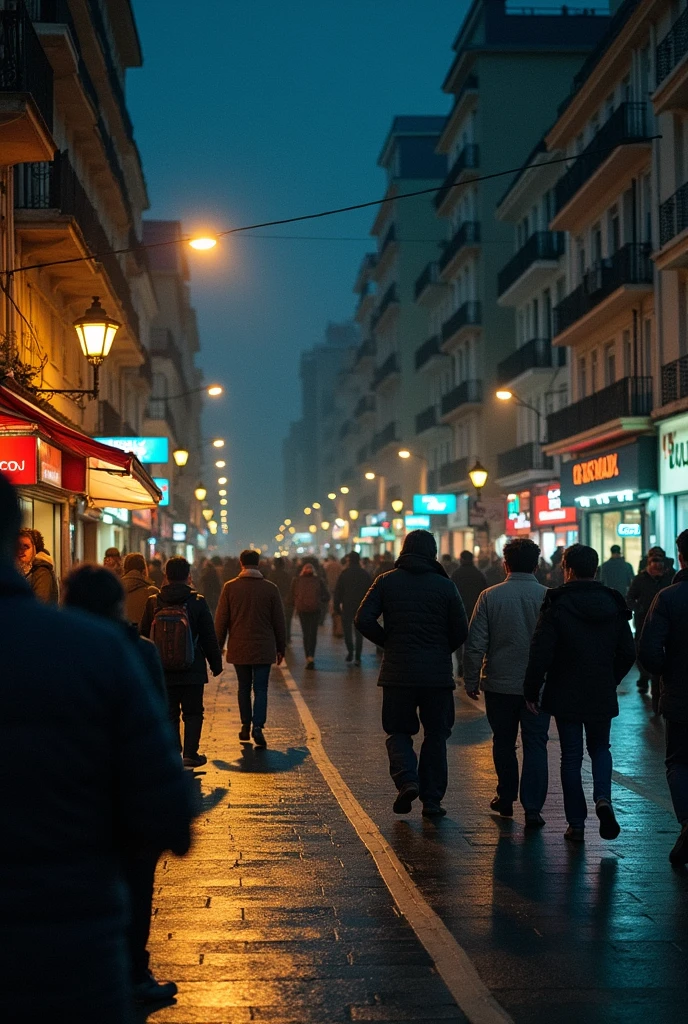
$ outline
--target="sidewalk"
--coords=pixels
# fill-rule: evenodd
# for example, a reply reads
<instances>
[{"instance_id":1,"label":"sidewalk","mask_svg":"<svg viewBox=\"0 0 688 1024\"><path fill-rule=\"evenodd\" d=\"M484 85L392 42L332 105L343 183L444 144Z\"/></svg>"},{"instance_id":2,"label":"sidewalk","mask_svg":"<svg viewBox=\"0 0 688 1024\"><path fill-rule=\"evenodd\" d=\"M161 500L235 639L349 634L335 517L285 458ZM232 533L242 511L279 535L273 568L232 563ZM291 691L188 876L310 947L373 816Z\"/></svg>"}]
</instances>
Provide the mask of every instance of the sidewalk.
<instances>
[{"instance_id":1,"label":"sidewalk","mask_svg":"<svg viewBox=\"0 0 688 1024\"><path fill-rule=\"evenodd\" d=\"M177 1003L140 1017L141 1021L182 1024L236 1024L258 1020L274 1024L326 1024L330 1022L465 1021L408 924L400 916L374 864L310 758L296 709L277 670L272 673L267 739L270 747L263 752L239 744L234 674L230 668L206 688L206 718L202 747L210 760L196 775L203 794L204 812L197 824L197 841L190 857L162 861L158 871L151 938L152 968L158 977L178 981Z\"/></svg>"}]
</instances>

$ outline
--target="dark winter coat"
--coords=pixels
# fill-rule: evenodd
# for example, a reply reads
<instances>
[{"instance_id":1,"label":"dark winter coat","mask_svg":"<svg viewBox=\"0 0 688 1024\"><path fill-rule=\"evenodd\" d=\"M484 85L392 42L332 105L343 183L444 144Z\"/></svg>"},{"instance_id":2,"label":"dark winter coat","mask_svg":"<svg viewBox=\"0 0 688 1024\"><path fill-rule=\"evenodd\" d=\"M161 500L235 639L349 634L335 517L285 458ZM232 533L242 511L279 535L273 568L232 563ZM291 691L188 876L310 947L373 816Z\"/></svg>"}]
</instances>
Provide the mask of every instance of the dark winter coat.
<instances>
[{"instance_id":1,"label":"dark winter coat","mask_svg":"<svg viewBox=\"0 0 688 1024\"><path fill-rule=\"evenodd\" d=\"M634 615L636 634L636 640L640 637L646 617L657 593L671 585L674 578L674 573L667 572L660 576L652 576L648 571L642 571L634 578L626 595L626 602L628 607Z\"/></svg>"},{"instance_id":2,"label":"dark winter coat","mask_svg":"<svg viewBox=\"0 0 688 1024\"><path fill-rule=\"evenodd\" d=\"M159 595L159 589L141 572L137 570L130 570L121 577L121 582L125 592L125 612L127 620L138 627L149 597Z\"/></svg>"},{"instance_id":3,"label":"dark winter coat","mask_svg":"<svg viewBox=\"0 0 688 1024\"><path fill-rule=\"evenodd\" d=\"M167 709L167 693L164 672L159 653L154 643L149 639L139 635L137 626L132 623L124 623L123 626L125 634L133 645L147 672L155 692L163 702L163 707Z\"/></svg>"},{"instance_id":4,"label":"dark winter coat","mask_svg":"<svg viewBox=\"0 0 688 1024\"><path fill-rule=\"evenodd\" d=\"M384 650L378 685L454 688L452 655L466 640L468 629L466 614L457 590L438 561L407 553L398 559L394 570L377 577L357 612L354 624L362 635ZM377 622L382 615L384 626Z\"/></svg>"},{"instance_id":5,"label":"dark winter coat","mask_svg":"<svg viewBox=\"0 0 688 1024\"><path fill-rule=\"evenodd\" d=\"M648 672L660 675L660 712L669 720L688 724L688 570L681 570L674 578L674 584L663 590L656 596L645 621L639 644L638 655L640 662Z\"/></svg>"},{"instance_id":6,"label":"dark winter coat","mask_svg":"<svg viewBox=\"0 0 688 1024\"><path fill-rule=\"evenodd\" d=\"M292 577L285 569L274 567L266 578L278 588L284 608L290 607Z\"/></svg>"},{"instance_id":7,"label":"dark winter coat","mask_svg":"<svg viewBox=\"0 0 688 1024\"><path fill-rule=\"evenodd\" d=\"M58 585L54 569L46 559L42 559L39 553L33 561L26 578L35 596L41 601L45 603L57 604L59 599Z\"/></svg>"},{"instance_id":8,"label":"dark winter coat","mask_svg":"<svg viewBox=\"0 0 688 1024\"><path fill-rule=\"evenodd\" d=\"M286 647L286 632L285 617L281 598L277 586L260 576L240 576L224 584L215 618L215 631L220 648L227 642L227 662L237 665L274 664L277 653L284 654Z\"/></svg>"},{"instance_id":9,"label":"dark winter coat","mask_svg":"<svg viewBox=\"0 0 688 1024\"><path fill-rule=\"evenodd\" d=\"M316 573L312 575L300 575L292 579L291 590L291 604L296 613L300 614L306 607L311 605L313 594L317 594L319 605L326 605L329 600L329 591L323 578Z\"/></svg>"},{"instance_id":10,"label":"dark winter coat","mask_svg":"<svg viewBox=\"0 0 688 1024\"><path fill-rule=\"evenodd\" d=\"M537 703L543 686L541 705L544 710L558 717L574 721L603 720L618 715L617 686L635 662L635 649L629 623L630 614L620 593L593 580L578 580L547 591L532 640L524 687L525 700Z\"/></svg>"},{"instance_id":11,"label":"dark winter coat","mask_svg":"<svg viewBox=\"0 0 688 1024\"><path fill-rule=\"evenodd\" d=\"M140 634L145 637L150 637L153 620L159 606L186 604L195 647L195 657L193 666L187 672L164 672L167 686L194 684L202 685L208 682L206 661L215 677L222 672L222 656L217 640L212 616L205 598L193 590L187 583L168 583L163 586L158 596L149 597L139 627Z\"/></svg>"},{"instance_id":12,"label":"dark winter coat","mask_svg":"<svg viewBox=\"0 0 688 1024\"><path fill-rule=\"evenodd\" d=\"M123 635L121 627L75 610L59 609L37 602L26 582L8 564L0 565L0 648L2 652L0 741L3 757L0 772L3 841L0 845L0 914L3 924L0 952L1 1017L6 1021L124 1021L129 967L125 936L127 907L120 865L120 850L131 845L183 853L189 848L192 798L167 719L130 641ZM84 1004L85 978L89 996Z\"/></svg>"},{"instance_id":13,"label":"dark winter coat","mask_svg":"<svg viewBox=\"0 0 688 1024\"><path fill-rule=\"evenodd\" d=\"M460 594L468 619L470 620L479 596L488 585L485 574L473 564L462 564L453 572L451 579Z\"/></svg>"},{"instance_id":14,"label":"dark winter coat","mask_svg":"<svg viewBox=\"0 0 688 1024\"><path fill-rule=\"evenodd\" d=\"M222 584L216 568L211 562L208 562L201 573L199 589L206 601L212 614L214 615L218 602L222 588Z\"/></svg>"},{"instance_id":15,"label":"dark winter coat","mask_svg":"<svg viewBox=\"0 0 688 1024\"><path fill-rule=\"evenodd\" d=\"M370 575L362 567L350 567L343 570L338 579L335 588L333 598L333 605L335 614L342 614L342 612L348 616L353 616L367 593L371 585Z\"/></svg>"},{"instance_id":16,"label":"dark winter coat","mask_svg":"<svg viewBox=\"0 0 688 1024\"><path fill-rule=\"evenodd\" d=\"M613 556L602 564L599 569L599 578L603 585L609 588L615 589L625 597L634 577L633 567L629 563L624 560L622 556Z\"/></svg>"}]
</instances>

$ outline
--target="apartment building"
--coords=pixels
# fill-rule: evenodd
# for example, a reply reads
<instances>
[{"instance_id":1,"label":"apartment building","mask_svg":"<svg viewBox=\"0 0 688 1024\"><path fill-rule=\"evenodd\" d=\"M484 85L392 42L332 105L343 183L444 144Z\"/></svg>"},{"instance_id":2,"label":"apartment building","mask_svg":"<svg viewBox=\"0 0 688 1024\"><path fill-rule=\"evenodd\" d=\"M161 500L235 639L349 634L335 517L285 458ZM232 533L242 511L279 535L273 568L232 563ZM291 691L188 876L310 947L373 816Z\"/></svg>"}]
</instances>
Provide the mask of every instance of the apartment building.
<instances>
[{"instance_id":1,"label":"apartment building","mask_svg":"<svg viewBox=\"0 0 688 1024\"><path fill-rule=\"evenodd\" d=\"M499 275L514 253L514 229L507 217L495 218L506 180L488 175L522 165L555 117L557 102L567 93L571 79L604 30L609 20L595 11L511 9L501 0L474 0L454 44L455 56L443 87L455 100L439 141L438 152L448 158L449 172L434 202L438 219L445 224L447 242L439 256L426 266L416 283L417 304L426 310L431 328L415 356L419 398L416 427L427 461L429 490L458 492L460 511L439 525L443 550L457 555L464 548L482 547L505 530L502 496L502 481L522 474L526 450L499 463L498 455L535 442L522 416L517 425L513 405L498 408L494 393L502 382L500 366L520 347L546 328L523 322L517 332L516 298L527 304L522 295L499 296ZM489 472L483 507L476 521L471 523L469 498L474 496L468 473L477 458ZM529 236L547 223L539 209L534 224L519 228ZM546 316L546 308L538 310L538 318ZM493 522L487 525L484 519L492 513Z\"/></svg>"}]
</instances>

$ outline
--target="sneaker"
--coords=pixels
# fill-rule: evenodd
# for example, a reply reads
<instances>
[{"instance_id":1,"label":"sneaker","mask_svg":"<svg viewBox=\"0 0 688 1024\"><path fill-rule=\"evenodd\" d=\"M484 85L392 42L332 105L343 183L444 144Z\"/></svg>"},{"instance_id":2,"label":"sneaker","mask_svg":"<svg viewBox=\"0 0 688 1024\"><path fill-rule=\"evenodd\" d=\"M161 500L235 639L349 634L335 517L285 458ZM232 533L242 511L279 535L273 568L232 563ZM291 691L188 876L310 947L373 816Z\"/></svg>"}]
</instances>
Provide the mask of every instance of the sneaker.
<instances>
[{"instance_id":1,"label":"sneaker","mask_svg":"<svg viewBox=\"0 0 688 1024\"><path fill-rule=\"evenodd\" d=\"M134 997L137 1003L142 1004L149 1004L169 1001L176 995L178 990L177 985L173 982L158 982L149 970L146 978L134 985Z\"/></svg>"},{"instance_id":2,"label":"sneaker","mask_svg":"<svg viewBox=\"0 0 688 1024\"><path fill-rule=\"evenodd\" d=\"M530 810L525 812L525 828L541 828L545 825L545 821L539 811Z\"/></svg>"},{"instance_id":3,"label":"sneaker","mask_svg":"<svg viewBox=\"0 0 688 1024\"><path fill-rule=\"evenodd\" d=\"M502 817L513 817L513 803L502 799L498 794L490 801L490 807L493 811L497 811Z\"/></svg>"},{"instance_id":4,"label":"sneaker","mask_svg":"<svg viewBox=\"0 0 688 1024\"><path fill-rule=\"evenodd\" d=\"M262 748L267 748L267 742L264 736L262 728L254 726L252 732L252 737L254 742L257 747Z\"/></svg>"},{"instance_id":5,"label":"sneaker","mask_svg":"<svg viewBox=\"0 0 688 1024\"><path fill-rule=\"evenodd\" d=\"M446 816L446 810L440 803L432 802L427 802L423 804L422 816L430 818Z\"/></svg>"},{"instance_id":6,"label":"sneaker","mask_svg":"<svg viewBox=\"0 0 688 1024\"><path fill-rule=\"evenodd\" d=\"M583 827L576 827L569 825L564 835L565 839L571 842L584 842L585 836L585 831Z\"/></svg>"},{"instance_id":7,"label":"sneaker","mask_svg":"<svg viewBox=\"0 0 688 1024\"><path fill-rule=\"evenodd\" d=\"M184 767L193 768L201 767L207 763L207 757L202 754L197 754L195 755L185 755L183 758Z\"/></svg>"},{"instance_id":8,"label":"sneaker","mask_svg":"<svg viewBox=\"0 0 688 1024\"><path fill-rule=\"evenodd\" d=\"M600 822L599 829L600 837L606 840L613 840L617 838L621 830L617 820L615 816L611 801L605 798L599 798L596 803L595 808L597 816Z\"/></svg>"},{"instance_id":9,"label":"sneaker","mask_svg":"<svg viewBox=\"0 0 688 1024\"><path fill-rule=\"evenodd\" d=\"M242 725L241 729L239 733L239 738L241 742L250 742L250 725Z\"/></svg>"},{"instance_id":10,"label":"sneaker","mask_svg":"<svg viewBox=\"0 0 688 1024\"><path fill-rule=\"evenodd\" d=\"M313 670L315 669L314 660L310 660L306 662L305 669L308 670Z\"/></svg>"},{"instance_id":11,"label":"sneaker","mask_svg":"<svg viewBox=\"0 0 688 1024\"><path fill-rule=\"evenodd\" d=\"M680 834L676 842L669 855L669 860L674 864L688 864L688 821L683 823Z\"/></svg>"},{"instance_id":12,"label":"sneaker","mask_svg":"<svg viewBox=\"0 0 688 1024\"><path fill-rule=\"evenodd\" d=\"M353 661L353 652L349 651L346 656L345 660L348 664L349 663Z\"/></svg>"},{"instance_id":13,"label":"sneaker","mask_svg":"<svg viewBox=\"0 0 688 1024\"><path fill-rule=\"evenodd\" d=\"M407 814L411 811L413 801L417 799L419 795L419 788L417 784L412 782L406 782L400 789L393 805L393 811L397 814Z\"/></svg>"}]
</instances>

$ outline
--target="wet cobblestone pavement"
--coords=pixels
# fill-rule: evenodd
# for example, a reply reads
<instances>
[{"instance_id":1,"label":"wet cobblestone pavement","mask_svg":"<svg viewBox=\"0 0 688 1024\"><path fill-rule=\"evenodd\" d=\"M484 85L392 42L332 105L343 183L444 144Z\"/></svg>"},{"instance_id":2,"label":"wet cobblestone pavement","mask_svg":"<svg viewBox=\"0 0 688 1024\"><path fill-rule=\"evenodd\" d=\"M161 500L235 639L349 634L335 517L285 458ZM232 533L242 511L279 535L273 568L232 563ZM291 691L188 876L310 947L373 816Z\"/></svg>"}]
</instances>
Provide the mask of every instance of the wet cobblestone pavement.
<instances>
[{"instance_id":1,"label":"wet cobblestone pavement","mask_svg":"<svg viewBox=\"0 0 688 1024\"><path fill-rule=\"evenodd\" d=\"M583 848L567 845L558 776L559 747L553 726L550 743L550 794L544 810L546 829L526 834L518 807L513 821L496 818L487 807L494 790L489 728L481 708L457 693L457 724L450 742L450 781L446 818L435 824L421 818L419 807L403 820L390 813L393 794L380 725L376 658L367 645L362 669L345 665L341 641L331 641L327 625L320 633L316 672L304 672L298 634L288 660L291 672L321 730L324 747L339 773L404 865L424 897L464 949L505 1013L519 1024L616 1024L650 1020L655 1024L674 1024L684 1018L688 981L688 872L671 868L666 857L678 831L664 781L661 726L630 675L620 689L621 714L612 733L616 785L612 794L623 833L613 844L599 840L593 816ZM232 671L207 688L204 743L210 763L196 775L206 804L193 854L184 860L168 859L159 870L151 944L155 973L179 981L178 1001L141 1020L201 1024L373 1021L466 1021L418 938L398 911L373 861L335 799L306 747L304 727L278 670L272 670L266 752L240 746Z\"/></svg>"}]
</instances>

